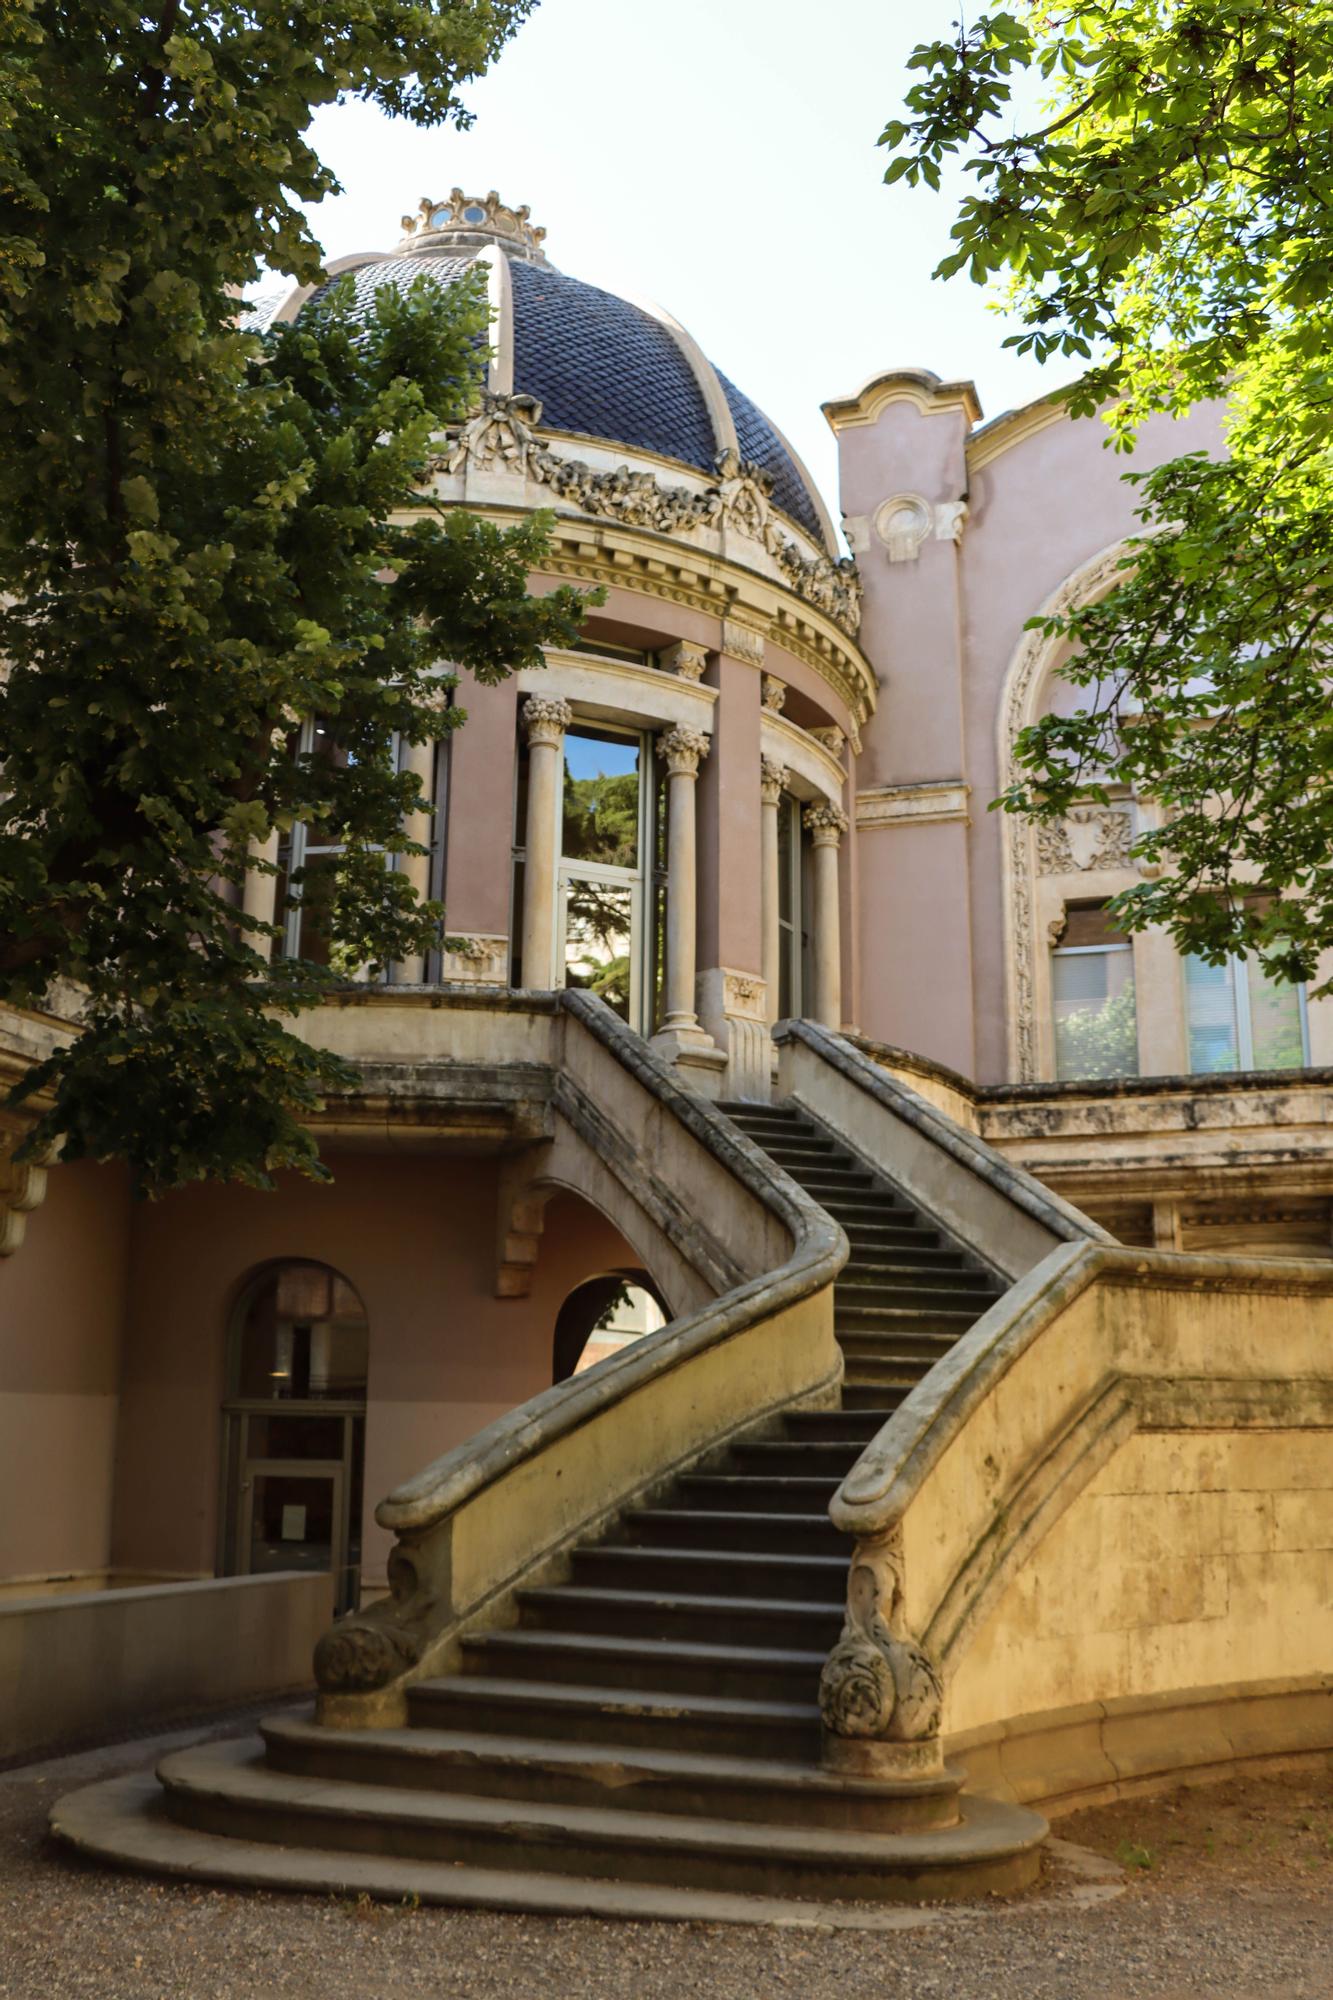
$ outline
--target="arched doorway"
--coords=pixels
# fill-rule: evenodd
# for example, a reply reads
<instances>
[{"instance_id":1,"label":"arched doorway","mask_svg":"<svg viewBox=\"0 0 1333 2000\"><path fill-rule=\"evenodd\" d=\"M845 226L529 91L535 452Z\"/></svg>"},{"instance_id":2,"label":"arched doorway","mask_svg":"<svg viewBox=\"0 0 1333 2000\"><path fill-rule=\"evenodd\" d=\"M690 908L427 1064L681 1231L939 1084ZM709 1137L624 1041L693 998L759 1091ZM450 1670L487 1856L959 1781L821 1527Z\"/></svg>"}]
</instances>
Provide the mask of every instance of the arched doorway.
<instances>
[{"instance_id":1,"label":"arched doorway","mask_svg":"<svg viewBox=\"0 0 1333 2000\"><path fill-rule=\"evenodd\" d=\"M348 1279L329 1266L303 1259L271 1264L247 1287L238 1304L230 1333L223 1418L224 1501L220 1568L224 1574L242 1575L297 1569L331 1571L337 1611L355 1607L359 1589L363 1466L369 1328L362 1300Z\"/></svg>"},{"instance_id":2,"label":"arched doorway","mask_svg":"<svg viewBox=\"0 0 1333 2000\"><path fill-rule=\"evenodd\" d=\"M580 1283L566 1298L557 1316L553 1344L553 1382L563 1381L667 1322L669 1313L651 1278L643 1270L627 1270L603 1274Z\"/></svg>"}]
</instances>

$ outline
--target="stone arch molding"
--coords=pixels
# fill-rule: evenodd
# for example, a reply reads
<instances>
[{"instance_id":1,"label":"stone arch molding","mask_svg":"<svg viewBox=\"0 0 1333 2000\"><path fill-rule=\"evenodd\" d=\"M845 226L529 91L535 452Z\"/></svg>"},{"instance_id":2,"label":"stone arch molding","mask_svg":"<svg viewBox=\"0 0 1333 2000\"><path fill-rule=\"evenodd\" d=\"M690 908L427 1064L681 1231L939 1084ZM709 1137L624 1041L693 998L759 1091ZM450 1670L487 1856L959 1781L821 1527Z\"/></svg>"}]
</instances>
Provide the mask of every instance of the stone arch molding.
<instances>
[{"instance_id":1,"label":"stone arch molding","mask_svg":"<svg viewBox=\"0 0 1333 2000\"><path fill-rule=\"evenodd\" d=\"M1006 812L1001 819L1009 1080L1026 1083L1039 1079L1040 1057L1035 1001L1035 969L1038 948L1034 888L1037 869L1036 834L1030 823ZM1006 672L998 714L997 768L1000 792L1008 788L1015 775L1013 752L1017 734L1033 720L1039 695L1062 650L1064 641L1040 631L1024 631ZM1097 600L1112 588L1129 545L1122 538L1069 573L1036 614L1043 619L1068 613L1077 606Z\"/></svg>"}]
</instances>

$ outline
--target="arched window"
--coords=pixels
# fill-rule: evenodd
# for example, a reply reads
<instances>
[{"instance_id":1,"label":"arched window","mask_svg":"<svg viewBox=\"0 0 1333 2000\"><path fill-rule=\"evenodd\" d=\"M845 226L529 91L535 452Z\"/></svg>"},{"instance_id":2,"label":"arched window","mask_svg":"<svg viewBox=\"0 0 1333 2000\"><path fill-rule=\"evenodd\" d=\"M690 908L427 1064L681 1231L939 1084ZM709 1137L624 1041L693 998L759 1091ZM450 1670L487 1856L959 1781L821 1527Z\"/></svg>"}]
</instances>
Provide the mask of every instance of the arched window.
<instances>
[{"instance_id":1,"label":"arched window","mask_svg":"<svg viewBox=\"0 0 1333 2000\"><path fill-rule=\"evenodd\" d=\"M232 1325L223 1416L224 1497L220 1566L223 1574L252 1574L294 1569L327 1570L333 1572L338 1609L354 1606L358 1588L369 1326L361 1298L347 1277L325 1264L304 1260L285 1260L268 1266L243 1293Z\"/></svg>"}]
</instances>

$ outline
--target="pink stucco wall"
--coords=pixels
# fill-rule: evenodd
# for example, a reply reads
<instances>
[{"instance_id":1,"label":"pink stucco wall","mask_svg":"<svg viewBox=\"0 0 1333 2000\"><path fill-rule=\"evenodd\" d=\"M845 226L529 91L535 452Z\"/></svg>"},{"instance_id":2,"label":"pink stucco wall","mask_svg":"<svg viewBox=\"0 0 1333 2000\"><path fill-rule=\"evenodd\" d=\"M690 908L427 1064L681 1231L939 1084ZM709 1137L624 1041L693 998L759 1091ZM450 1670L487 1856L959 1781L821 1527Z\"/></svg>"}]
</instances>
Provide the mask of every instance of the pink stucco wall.
<instances>
[{"instance_id":1,"label":"pink stucco wall","mask_svg":"<svg viewBox=\"0 0 1333 2000\"><path fill-rule=\"evenodd\" d=\"M50 1172L46 1199L28 1216L22 1249L0 1263L0 1579L100 1572L109 1563L111 1502L124 1318L127 1298L129 1185L125 1172L78 1162Z\"/></svg>"}]
</instances>

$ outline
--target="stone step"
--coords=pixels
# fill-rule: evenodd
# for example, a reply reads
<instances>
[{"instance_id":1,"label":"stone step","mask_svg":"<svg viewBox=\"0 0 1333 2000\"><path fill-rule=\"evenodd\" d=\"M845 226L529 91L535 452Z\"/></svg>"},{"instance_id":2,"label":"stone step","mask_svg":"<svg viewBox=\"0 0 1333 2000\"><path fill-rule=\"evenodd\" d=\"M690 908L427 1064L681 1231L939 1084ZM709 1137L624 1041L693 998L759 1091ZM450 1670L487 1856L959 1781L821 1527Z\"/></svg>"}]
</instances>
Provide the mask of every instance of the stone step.
<instances>
[{"instance_id":1,"label":"stone step","mask_svg":"<svg viewBox=\"0 0 1333 2000\"><path fill-rule=\"evenodd\" d=\"M613 1684L625 1690L638 1689L802 1704L815 1701L827 1649L784 1645L723 1645L712 1642L584 1632L563 1632L521 1627L472 1633L461 1642L464 1671L504 1679L535 1679L564 1686Z\"/></svg>"},{"instance_id":2,"label":"stone step","mask_svg":"<svg viewBox=\"0 0 1333 2000\"><path fill-rule=\"evenodd\" d=\"M882 1257L853 1253L839 1276L837 1283L853 1288L869 1285L902 1283L914 1287L928 1287L932 1289L975 1289L988 1304L1000 1293L979 1271L946 1252L933 1259L926 1253Z\"/></svg>"},{"instance_id":3,"label":"stone step","mask_svg":"<svg viewBox=\"0 0 1333 2000\"><path fill-rule=\"evenodd\" d=\"M783 1421L788 1435L797 1440L829 1442L845 1439L857 1444L868 1443L893 1413L889 1407L828 1411L790 1412Z\"/></svg>"},{"instance_id":4,"label":"stone step","mask_svg":"<svg viewBox=\"0 0 1333 2000\"><path fill-rule=\"evenodd\" d=\"M815 1701L779 1701L676 1690L499 1678L485 1675L458 1674L416 1684L408 1693L411 1723L497 1733L644 1747L817 1761L820 1747L819 1711Z\"/></svg>"},{"instance_id":5,"label":"stone step","mask_svg":"<svg viewBox=\"0 0 1333 2000\"><path fill-rule=\"evenodd\" d=\"M915 1280L901 1277L883 1278L872 1275L850 1265L839 1276L837 1283L838 1304L844 1311L877 1308L942 1310L964 1312L977 1319L994 1302L995 1293L980 1283L933 1275Z\"/></svg>"},{"instance_id":6,"label":"stone step","mask_svg":"<svg viewBox=\"0 0 1333 2000\"><path fill-rule=\"evenodd\" d=\"M842 1391L843 1407L849 1411L878 1410L890 1414L901 1404L905 1390L896 1392L891 1382L881 1386L870 1380L859 1382L850 1373L844 1380Z\"/></svg>"},{"instance_id":7,"label":"stone step","mask_svg":"<svg viewBox=\"0 0 1333 2000\"><path fill-rule=\"evenodd\" d=\"M666 1594L678 1592L735 1599L755 1598L841 1604L846 1596L849 1551L807 1556L797 1552L685 1548L673 1546L637 1546L607 1543L573 1550L570 1577L575 1587Z\"/></svg>"},{"instance_id":8,"label":"stone step","mask_svg":"<svg viewBox=\"0 0 1333 2000\"><path fill-rule=\"evenodd\" d=\"M835 1328L838 1333L863 1331L870 1332L901 1329L907 1332L939 1332L957 1335L969 1329L980 1315L970 1310L931 1306L868 1306L852 1305L839 1296L835 1302Z\"/></svg>"},{"instance_id":9,"label":"stone step","mask_svg":"<svg viewBox=\"0 0 1333 2000\"><path fill-rule=\"evenodd\" d=\"M842 1604L780 1598L737 1598L678 1590L661 1592L560 1585L522 1589L517 1596L522 1620L528 1628L576 1633L594 1632L661 1639L706 1641L717 1644L828 1651L839 1638L842 1621Z\"/></svg>"},{"instance_id":10,"label":"stone step","mask_svg":"<svg viewBox=\"0 0 1333 2000\"><path fill-rule=\"evenodd\" d=\"M837 1329L840 1346L849 1362L855 1358L877 1359L886 1357L911 1358L932 1364L949 1352L957 1344L958 1334L950 1332L914 1332L901 1328L871 1330L839 1324Z\"/></svg>"},{"instance_id":11,"label":"stone step","mask_svg":"<svg viewBox=\"0 0 1333 2000\"><path fill-rule=\"evenodd\" d=\"M818 1761L724 1754L715 1748L706 1754L671 1747L570 1741L418 1724L406 1729L332 1730L300 1717L277 1717L260 1725L267 1769L319 1780L468 1797L635 1812L677 1814L729 1821L760 1821L778 1827L828 1827L871 1834L948 1827L957 1823L958 1772L912 1783L857 1780L825 1773Z\"/></svg>"},{"instance_id":12,"label":"stone step","mask_svg":"<svg viewBox=\"0 0 1333 2000\"><path fill-rule=\"evenodd\" d=\"M674 1484L672 1494L685 1505L725 1511L732 1509L805 1513L826 1508L843 1475L826 1474L773 1477L766 1474L724 1472L681 1475Z\"/></svg>"},{"instance_id":13,"label":"stone step","mask_svg":"<svg viewBox=\"0 0 1333 2000\"><path fill-rule=\"evenodd\" d=\"M764 1476L774 1474L812 1477L821 1474L840 1482L860 1454L858 1445L852 1440L818 1441L796 1441L786 1438L762 1438L751 1442L732 1445L721 1469Z\"/></svg>"},{"instance_id":14,"label":"stone step","mask_svg":"<svg viewBox=\"0 0 1333 2000\"><path fill-rule=\"evenodd\" d=\"M896 1261L905 1257L915 1265L926 1265L932 1268L961 1271L968 1268L962 1253L952 1246L943 1243L938 1232L916 1225L901 1227L895 1224L852 1225L844 1227L851 1251L850 1266Z\"/></svg>"},{"instance_id":15,"label":"stone step","mask_svg":"<svg viewBox=\"0 0 1333 2000\"><path fill-rule=\"evenodd\" d=\"M622 1529L635 1543L818 1554L846 1551L848 1544L823 1510L801 1515L792 1511L722 1510L682 1505L637 1509L622 1518Z\"/></svg>"},{"instance_id":16,"label":"stone step","mask_svg":"<svg viewBox=\"0 0 1333 2000\"><path fill-rule=\"evenodd\" d=\"M882 1358L849 1357L844 1388L844 1394L849 1389L865 1390L879 1400L888 1392L899 1390L906 1394L926 1377L934 1363L924 1358L886 1356Z\"/></svg>"},{"instance_id":17,"label":"stone step","mask_svg":"<svg viewBox=\"0 0 1333 2000\"><path fill-rule=\"evenodd\" d=\"M970 1799L957 1826L916 1833L873 1833L815 1826L763 1826L705 1817L576 1805L484 1798L297 1777L264 1766L257 1737L174 1753L159 1765L167 1815L179 1828L276 1846L414 1859L448 1867L500 1868L521 1855L525 1872L763 1895L786 1891L819 1898L899 1900L1010 1889L1033 1878L1045 1823L1020 1809Z\"/></svg>"}]
</instances>

